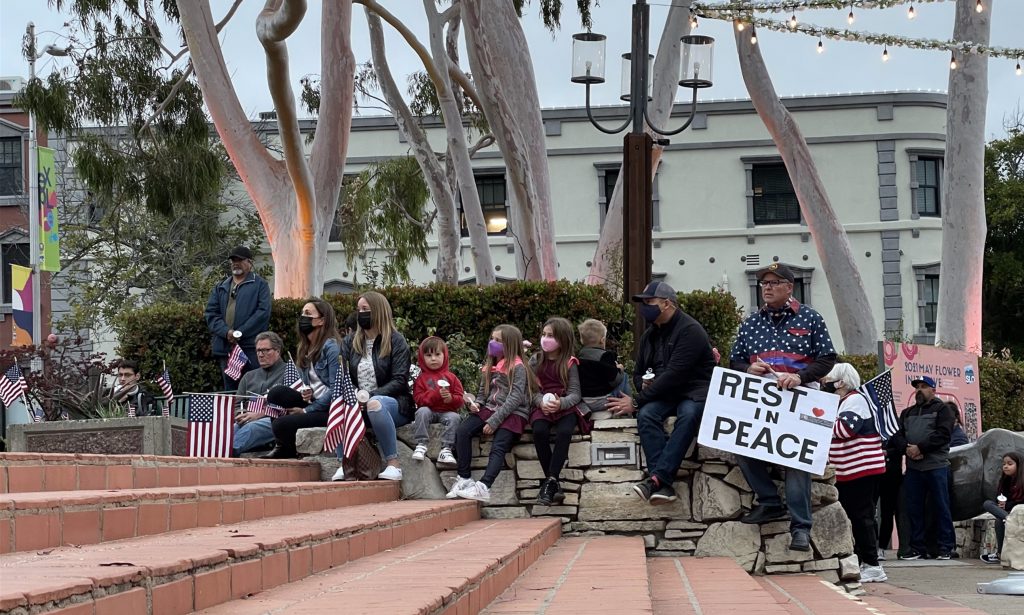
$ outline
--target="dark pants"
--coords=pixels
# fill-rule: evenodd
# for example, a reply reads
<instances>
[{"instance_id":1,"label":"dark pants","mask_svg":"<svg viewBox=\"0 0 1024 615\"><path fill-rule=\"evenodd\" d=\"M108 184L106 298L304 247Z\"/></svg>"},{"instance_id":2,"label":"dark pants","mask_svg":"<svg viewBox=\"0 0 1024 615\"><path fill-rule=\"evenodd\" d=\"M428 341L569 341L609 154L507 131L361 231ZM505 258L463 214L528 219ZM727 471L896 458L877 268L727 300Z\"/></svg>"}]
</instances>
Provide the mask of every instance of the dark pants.
<instances>
[{"instance_id":1,"label":"dark pants","mask_svg":"<svg viewBox=\"0 0 1024 615\"><path fill-rule=\"evenodd\" d=\"M955 536L951 516L948 486L949 468L945 467L926 471L908 469L904 478L905 505L908 510L911 528L911 548L922 555L928 552L925 538L926 528L925 503L927 494L932 496L931 505L935 515L939 553L953 553L955 546Z\"/></svg>"},{"instance_id":2,"label":"dark pants","mask_svg":"<svg viewBox=\"0 0 1024 615\"><path fill-rule=\"evenodd\" d=\"M851 523L854 542L854 550L863 565L877 566L878 530L875 518L875 500L881 475L873 475L853 480L836 482L840 502Z\"/></svg>"},{"instance_id":3,"label":"dark pants","mask_svg":"<svg viewBox=\"0 0 1024 615\"><path fill-rule=\"evenodd\" d=\"M296 434L299 429L314 427L323 427L327 425L328 419L328 412L309 412L284 415L272 421L272 429L277 446L286 454L292 456L296 456Z\"/></svg>"},{"instance_id":4,"label":"dark pants","mask_svg":"<svg viewBox=\"0 0 1024 615\"><path fill-rule=\"evenodd\" d=\"M790 531L801 530L810 531L812 526L811 487L811 475L807 472L791 468L784 468L785 476L784 480L785 504L790 514ZM781 508L784 504L770 475L767 462L757 459L739 456L738 461L742 473L757 497L757 504L772 508Z\"/></svg>"},{"instance_id":5,"label":"dark pants","mask_svg":"<svg viewBox=\"0 0 1024 615\"><path fill-rule=\"evenodd\" d=\"M880 522L879 527L878 543L881 548L890 548L893 531L895 528L898 538L901 551L905 553L909 545L908 535L902 517L905 512L901 491L903 481L902 464L902 457L898 457L894 460L886 460L886 471L881 480L879 491Z\"/></svg>"},{"instance_id":6,"label":"dark pants","mask_svg":"<svg viewBox=\"0 0 1024 615\"><path fill-rule=\"evenodd\" d=\"M472 439L482 433L485 422L476 414L469 414L461 423L456 433L456 452L458 467L458 477L463 478L471 478ZM506 453L510 450L520 435L506 429L500 428L494 433L487 466L480 482L490 488L500 472L504 467Z\"/></svg>"},{"instance_id":7,"label":"dark pants","mask_svg":"<svg viewBox=\"0 0 1024 615\"><path fill-rule=\"evenodd\" d=\"M670 402L657 400L646 403L640 409L637 416L638 430L648 469L649 475L656 476L660 485L671 486L682 462L697 433L700 424L705 402L686 399L677 402ZM675 416L676 420L671 435L666 436L664 422L670 416Z\"/></svg>"},{"instance_id":8,"label":"dark pants","mask_svg":"<svg viewBox=\"0 0 1024 615\"><path fill-rule=\"evenodd\" d=\"M547 477L558 479L561 469L565 466L572 437L579 419L575 413L570 413L558 419L555 423L542 419L538 419L532 423L534 442L541 468L545 472ZM551 437L552 427L554 427L555 439L553 449L551 445Z\"/></svg>"},{"instance_id":9,"label":"dark pants","mask_svg":"<svg viewBox=\"0 0 1024 615\"><path fill-rule=\"evenodd\" d=\"M991 500L986 500L983 505L985 511L991 513L995 518L995 529L997 541L997 553L1002 553L1002 548L1005 536L1005 524L1009 513L1006 509L1000 508L996 502Z\"/></svg>"}]
</instances>

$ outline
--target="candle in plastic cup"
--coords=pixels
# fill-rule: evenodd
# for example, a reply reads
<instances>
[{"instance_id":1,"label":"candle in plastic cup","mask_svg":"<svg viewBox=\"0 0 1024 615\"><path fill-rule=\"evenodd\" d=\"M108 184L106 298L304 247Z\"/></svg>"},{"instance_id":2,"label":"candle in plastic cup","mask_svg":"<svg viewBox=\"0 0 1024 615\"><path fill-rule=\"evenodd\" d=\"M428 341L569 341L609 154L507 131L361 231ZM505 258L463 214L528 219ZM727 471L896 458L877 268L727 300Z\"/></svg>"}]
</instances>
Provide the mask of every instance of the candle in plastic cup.
<instances>
[{"instance_id":1,"label":"candle in plastic cup","mask_svg":"<svg viewBox=\"0 0 1024 615\"><path fill-rule=\"evenodd\" d=\"M237 340L241 340L242 335L241 331L236 330L232 332L233 337Z\"/></svg>"},{"instance_id":2,"label":"candle in plastic cup","mask_svg":"<svg viewBox=\"0 0 1024 615\"><path fill-rule=\"evenodd\" d=\"M642 380L646 381L650 381L654 379L655 375L650 367L642 377Z\"/></svg>"},{"instance_id":3,"label":"candle in plastic cup","mask_svg":"<svg viewBox=\"0 0 1024 615\"><path fill-rule=\"evenodd\" d=\"M1005 503L1007 501L1007 497L1005 495L999 494L997 497L997 501L1001 503Z\"/></svg>"},{"instance_id":4,"label":"candle in plastic cup","mask_svg":"<svg viewBox=\"0 0 1024 615\"><path fill-rule=\"evenodd\" d=\"M556 397L553 393L547 393L542 397L543 402L545 405L555 401Z\"/></svg>"},{"instance_id":5,"label":"candle in plastic cup","mask_svg":"<svg viewBox=\"0 0 1024 615\"><path fill-rule=\"evenodd\" d=\"M437 381L438 386L444 388L450 388L450 384L447 380L441 379Z\"/></svg>"},{"instance_id":6,"label":"candle in plastic cup","mask_svg":"<svg viewBox=\"0 0 1024 615\"><path fill-rule=\"evenodd\" d=\"M370 397L369 393L365 390L359 389L356 394L357 401L362 404L366 404L369 401Z\"/></svg>"}]
</instances>

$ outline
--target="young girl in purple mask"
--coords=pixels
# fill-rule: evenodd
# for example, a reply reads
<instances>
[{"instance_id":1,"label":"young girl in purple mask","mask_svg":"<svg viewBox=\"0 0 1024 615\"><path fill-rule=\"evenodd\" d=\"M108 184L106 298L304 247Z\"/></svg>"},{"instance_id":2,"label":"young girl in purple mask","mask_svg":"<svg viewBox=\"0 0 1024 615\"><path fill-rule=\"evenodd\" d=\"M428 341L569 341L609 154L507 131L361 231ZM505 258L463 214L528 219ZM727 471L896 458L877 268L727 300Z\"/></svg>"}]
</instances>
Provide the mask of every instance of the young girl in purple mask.
<instances>
[{"instance_id":1,"label":"young girl in purple mask","mask_svg":"<svg viewBox=\"0 0 1024 615\"><path fill-rule=\"evenodd\" d=\"M488 345L478 395L470 404L470 413L461 423L456 434L456 453L458 465L458 478L446 496L450 499L457 498L472 499L487 502L490 498L489 490L504 465L505 456L523 432L528 422L530 401L537 387L534 376L525 364L522 334L516 326L504 324L493 329ZM487 466L480 481L471 479L472 439L479 434L494 435Z\"/></svg>"},{"instance_id":2,"label":"young girl in purple mask","mask_svg":"<svg viewBox=\"0 0 1024 615\"><path fill-rule=\"evenodd\" d=\"M540 342L542 352L530 363L538 381L539 390L533 397L530 420L534 436L534 442L541 468L545 471L545 477L541 482L537 503L543 507L564 501L565 497L558 482L560 472L567 459L572 436L578 425L582 434L590 433L589 421L582 411L580 381L577 367L579 362L574 355L572 324L564 318L554 317L548 319L543 326ZM553 434L555 439L552 447L551 439Z\"/></svg>"}]
</instances>

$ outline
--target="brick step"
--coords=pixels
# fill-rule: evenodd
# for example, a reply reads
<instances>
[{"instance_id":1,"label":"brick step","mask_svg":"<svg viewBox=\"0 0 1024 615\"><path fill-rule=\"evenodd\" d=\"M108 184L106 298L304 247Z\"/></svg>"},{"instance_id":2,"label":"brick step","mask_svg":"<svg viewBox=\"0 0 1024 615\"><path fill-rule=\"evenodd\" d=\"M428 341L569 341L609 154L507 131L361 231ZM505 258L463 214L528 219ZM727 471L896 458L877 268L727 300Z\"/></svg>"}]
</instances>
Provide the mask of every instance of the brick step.
<instances>
[{"instance_id":1,"label":"brick step","mask_svg":"<svg viewBox=\"0 0 1024 615\"><path fill-rule=\"evenodd\" d=\"M46 549L66 545L86 545L191 528L206 527L298 513L395 500L400 497L400 485L396 481L338 482L277 483L196 487L181 487L104 491L79 491L0 494L0 553Z\"/></svg>"},{"instance_id":2,"label":"brick step","mask_svg":"<svg viewBox=\"0 0 1024 615\"><path fill-rule=\"evenodd\" d=\"M136 455L47 454L43 453L0 453L0 493L24 493L31 492L112 489L136 489L162 487L197 486L317 481L321 479L319 462L291 460L231 459Z\"/></svg>"},{"instance_id":3,"label":"brick step","mask_svg":"<svg viewBox=\"0 0 1024 615\"><path fill-rule=\"evenodd\" d=\"M289 584L244 600L235 600L201 611L202 615L217 615L270 613L292 615L341 611L348 615L372 614L417 615L425 613L453 615L476 614L507 587L558 539L561 530L558 519L524 519L475 521L447 532L426 537L411 544L346 564L340 568L315 575L301 582Z\"/></svg>"},{"instance_id":4,"label":"brick step","mask_svg":"<svg viewBox=\"0 0 1024 615\"><path fill-rule=\"evenodd\" d=\"M653 613L651 595L648 588L648 574L644 543L641 537L615 536L562 538L481 613L491 615L517 613L573 614L648 614Z\"/></svg>"},{"instance_id":5,"label":"brick step","mask_svg":"<svg viewBox=\"0 0 1024 615\"><path fill-rule=\"evenodd\" d=\"M396 501L289 515L219 527L193 529L76 548L61 547L48 551L0 555L0 614L12 611L69 615L133 614L182 614L251 595L363 557L398 548L418 540L479 519L477 502L453 501ZM437 574L448 575L448 562L436 567ZM395 580L385 593L401 587Z\"/></svg>"},{"instance_id":6,"label":"brick step","mask_svg":"<svg viewBox=\"0 0 1024 615\"><path fill-rule=\"evenodd\" d=\"M789 615L790 611L776 601L770 593L731 558L670 558L654 557L647 561L654 615L731 615L741 613L745 615ZM836 593L832 592L833 601L841 600ZM800 615L811 615L810 611Z\"/></svg>"}]
</instances>

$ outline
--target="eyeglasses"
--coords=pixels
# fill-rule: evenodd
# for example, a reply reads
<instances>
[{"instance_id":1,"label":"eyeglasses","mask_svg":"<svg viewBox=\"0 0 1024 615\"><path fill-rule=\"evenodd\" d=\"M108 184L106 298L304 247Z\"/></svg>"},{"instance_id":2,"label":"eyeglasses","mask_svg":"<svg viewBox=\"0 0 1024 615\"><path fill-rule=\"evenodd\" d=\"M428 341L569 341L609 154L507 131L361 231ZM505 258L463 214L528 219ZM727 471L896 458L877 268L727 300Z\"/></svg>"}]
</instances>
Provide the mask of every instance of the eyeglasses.
<instances>
[{"instance_id":1,"label":"eyeglasses","mask_svg":"<svg viewBox=\"0 0 1024 615\"><path fill-rule=\"evenodd\" d=\"M259 355L268 354L272 352L276 352L277 350L273 348L257 348L256 350L256 354Z\"/></svg>"},{"instance_id":2,"label":"eyeglasses","mask_svg":"<svg viewBox=\"0 0 1024 615\"><path fill-rule=\"evenodd\" d=\"M760 287L765 288L773 288L781 285L791 283L787 280L765 280L758 283Z\"/></svg>"}]
</instances>

